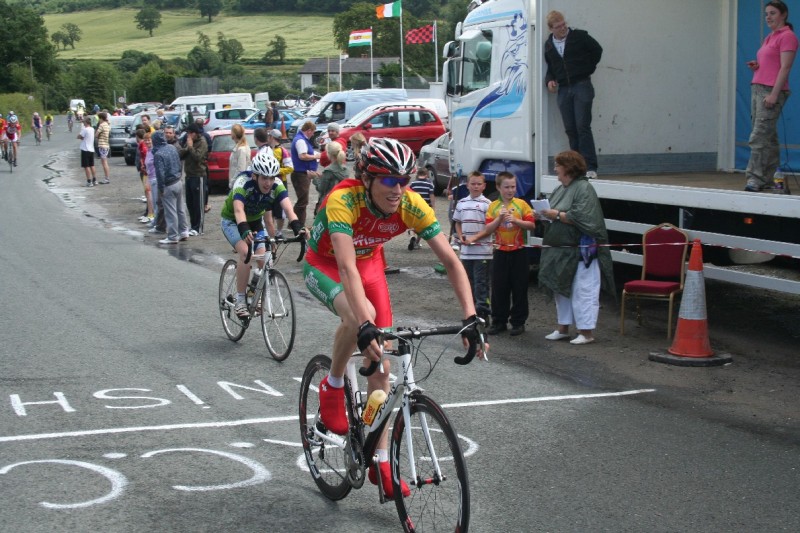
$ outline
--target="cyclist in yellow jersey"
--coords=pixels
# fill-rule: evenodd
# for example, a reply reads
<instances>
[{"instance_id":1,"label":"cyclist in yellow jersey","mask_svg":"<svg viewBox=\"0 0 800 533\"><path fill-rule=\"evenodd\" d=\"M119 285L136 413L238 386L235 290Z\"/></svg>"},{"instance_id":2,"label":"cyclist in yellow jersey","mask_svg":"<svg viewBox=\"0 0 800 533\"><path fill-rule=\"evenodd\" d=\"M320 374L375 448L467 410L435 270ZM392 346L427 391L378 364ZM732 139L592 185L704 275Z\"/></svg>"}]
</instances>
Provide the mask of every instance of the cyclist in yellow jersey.
<instances>
[{"instance_id":1,"label":"cyclist in yellow jersey","mask_svg":"<svg viewBox=\"0 0 800 533\"><path fill-rule=\"evenodd\" d=\"M393 318L384 268L383 243L411 228L425 240L444 266L461 308L465 326L464 337L477 336L476 326L479 321L466 272L443 234L433 211L417 193L407 188L415 167L415 156L408 146L390 138L373 138L363 147L359 164L362 178L344 180L333 189L323 202L312 226L304 273L306 284L310 291L340 318L341 322L334 338L331 370L320 386L320 413L322 421L329 431L342 435L348 431L343 385L346 366L357 345L365 357L364 361L380 361L383 350L382 328L392 327ZM385 493L389 499L394 495L388 457L386 437L382 435L377 451ZM373 373L368 379L368 394L379 388L388 392L389 361L385 361L383 371ZM368 478L377 484L375 468L371 466ZM408 487L402 482L403 495L408 495Z\"/></svg>"}]
</instances>

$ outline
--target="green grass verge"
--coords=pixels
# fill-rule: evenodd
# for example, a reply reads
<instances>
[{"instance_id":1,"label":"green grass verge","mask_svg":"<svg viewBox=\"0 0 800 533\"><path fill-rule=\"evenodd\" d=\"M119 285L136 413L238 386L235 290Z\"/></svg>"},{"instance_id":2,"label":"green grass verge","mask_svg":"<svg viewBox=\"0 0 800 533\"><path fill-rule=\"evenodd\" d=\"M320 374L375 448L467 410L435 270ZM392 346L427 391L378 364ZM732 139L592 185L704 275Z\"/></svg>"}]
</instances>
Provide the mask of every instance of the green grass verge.
<instances>
[{"instance_id":1,"label":"green grass verge","mask_svg":"<svg viewBox=\"0 0 800 533\"><path fill-rule=\"evenodd\" d=\"M44 20L50 36L65 23L74 23L83 31L82 40L76 43L76 49L59 50L59 59L83 59L116 60L120 58L123 51L132 49L147 53L153 53L164 59L185 58L189 51L198 44L198 32L202 32L209 37L215 51L218 32L222 32L227 39L237 39L244 45L244 59L259 59L267 52L268 43L278 34L287 41L287 59L307 59L311 57L338 56L339 51L333 48L333 17L320 15L284 14L264 14L241 16L216 16L210 24L206 18L201 18L198 11L162 11L162 23L150 38L148 32L136 29L135 15L139 10L122 8L112 10L97 10L82 12L45 15Z\"/></svg>"}]
</instances>

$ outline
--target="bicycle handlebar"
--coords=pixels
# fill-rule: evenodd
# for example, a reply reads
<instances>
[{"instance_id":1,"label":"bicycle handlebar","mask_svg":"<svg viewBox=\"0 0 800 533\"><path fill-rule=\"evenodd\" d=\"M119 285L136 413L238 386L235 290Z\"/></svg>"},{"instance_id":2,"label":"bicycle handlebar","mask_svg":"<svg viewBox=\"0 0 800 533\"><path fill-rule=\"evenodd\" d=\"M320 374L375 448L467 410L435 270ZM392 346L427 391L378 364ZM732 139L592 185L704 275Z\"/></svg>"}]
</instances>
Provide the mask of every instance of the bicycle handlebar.
<instances>
[{"instance_id":1,"label":"bicycle handlebar","mask_svg":"<svg viewBox=\"0 0 800 533\"><path fill-rule=\"evenodd\" d=\"M306 251L307 244L306 237L306 233L303 232L298 235L290 238L283 237L262 239L254 239L248 246L248 251L244 263L249 264L252 254L255 245L263 243L271 245L274 244L287 244L297 242L301 242L301 247L300 252L296 260L298 262L302 261Z\"/></svg>"},{"instance_id":2,"label":"bicycle handlebar","mask_svg":"<svg viewBox=\"0 0 800 533\"><path fill-rule=\"evenodd\" d=\"M441 335L452 335L462 333L466 327L460 325L456 326L451 326L435 327L427 329L407 328L399 328L396 332L386 331L382 335L389 339L419 339L430 336ZM467 365L474 359L479 345L485 358L486 350L486 346L484 329L484 325L478 325L478 339L471 339L469 345L467 353L463 356L455 356L454 363L461 365ZM360 367L359 372L362 376L369 376L373 374L378 367L379 361L371 361L369 367Z\"/></svg>"}]
</instances>

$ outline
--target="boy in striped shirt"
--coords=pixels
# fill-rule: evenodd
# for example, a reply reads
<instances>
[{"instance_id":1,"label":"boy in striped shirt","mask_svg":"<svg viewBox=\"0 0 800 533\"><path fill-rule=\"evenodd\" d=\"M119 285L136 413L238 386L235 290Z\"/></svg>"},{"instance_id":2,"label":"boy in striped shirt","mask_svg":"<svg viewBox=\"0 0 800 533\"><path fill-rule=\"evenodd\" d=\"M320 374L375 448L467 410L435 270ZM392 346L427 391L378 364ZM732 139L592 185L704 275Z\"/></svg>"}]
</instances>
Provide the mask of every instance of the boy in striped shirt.
<instances>
[{"instance_id":1,"label":"boy in striped shirt","mask_svg":"<svg viewBox=\"0 0 800 533\"><path fill-rule=\"evenodd\" d=\"M409 188L420 195L425 202L432 208L435 208L435 188L430 179L428 168L418 168L415 180L410 183ZM412 230L408 230L411 237L408 247L408 251L421 248L421 241Z\"/></svg>"},{"instance_id":2,"label":"boy in striped shirt","mask_svg":"<svg viewBox=\"0 0 800 533\"><path fill-rule=\"evenodd\" d=\"M473 239L486 227L486 214L491 201L483 195L486 186L484 174L475 171L470 173L467 179L468 196L458 201L455 207L453 218L457 240L461 244L460 251L460 259L467 273L475 301L477 315L487 320L490 315L490 289L492 250L492 238L490 234L478 239Z\"/></svg>"}]
</instances>

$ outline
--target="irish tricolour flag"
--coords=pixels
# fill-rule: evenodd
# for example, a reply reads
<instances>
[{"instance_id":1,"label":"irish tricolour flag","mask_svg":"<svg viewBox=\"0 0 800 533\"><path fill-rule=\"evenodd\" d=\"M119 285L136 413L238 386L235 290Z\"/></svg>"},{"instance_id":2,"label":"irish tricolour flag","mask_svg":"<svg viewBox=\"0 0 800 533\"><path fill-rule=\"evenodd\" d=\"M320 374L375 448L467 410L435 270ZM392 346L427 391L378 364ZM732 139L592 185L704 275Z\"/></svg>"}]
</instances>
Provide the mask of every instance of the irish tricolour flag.
<instances>
[{"instance_id":1,"label":"irish tricolour flag","mask_svg":"<svg viewBox=\"0 0 800 533\"><path fill-rule=\"evenodd\" d=\"M377 18L382 19L382 18L399 17L402 15L402 7L401 0L397 0L396 2L385 4L381 6L376 7L376 12Z\"/></svg>"},{"instance_id":2,"label":"irish tricolour flag","mask_svg":"<svg viewBox=\"0 0 800 533\"><path fill-rule=\"evenodd\" d=\"M372 44L372 29L367 29L365 30L356 30L352 32L349 37L349 46L364 46Z\"/></svg>"}]
</instances>

